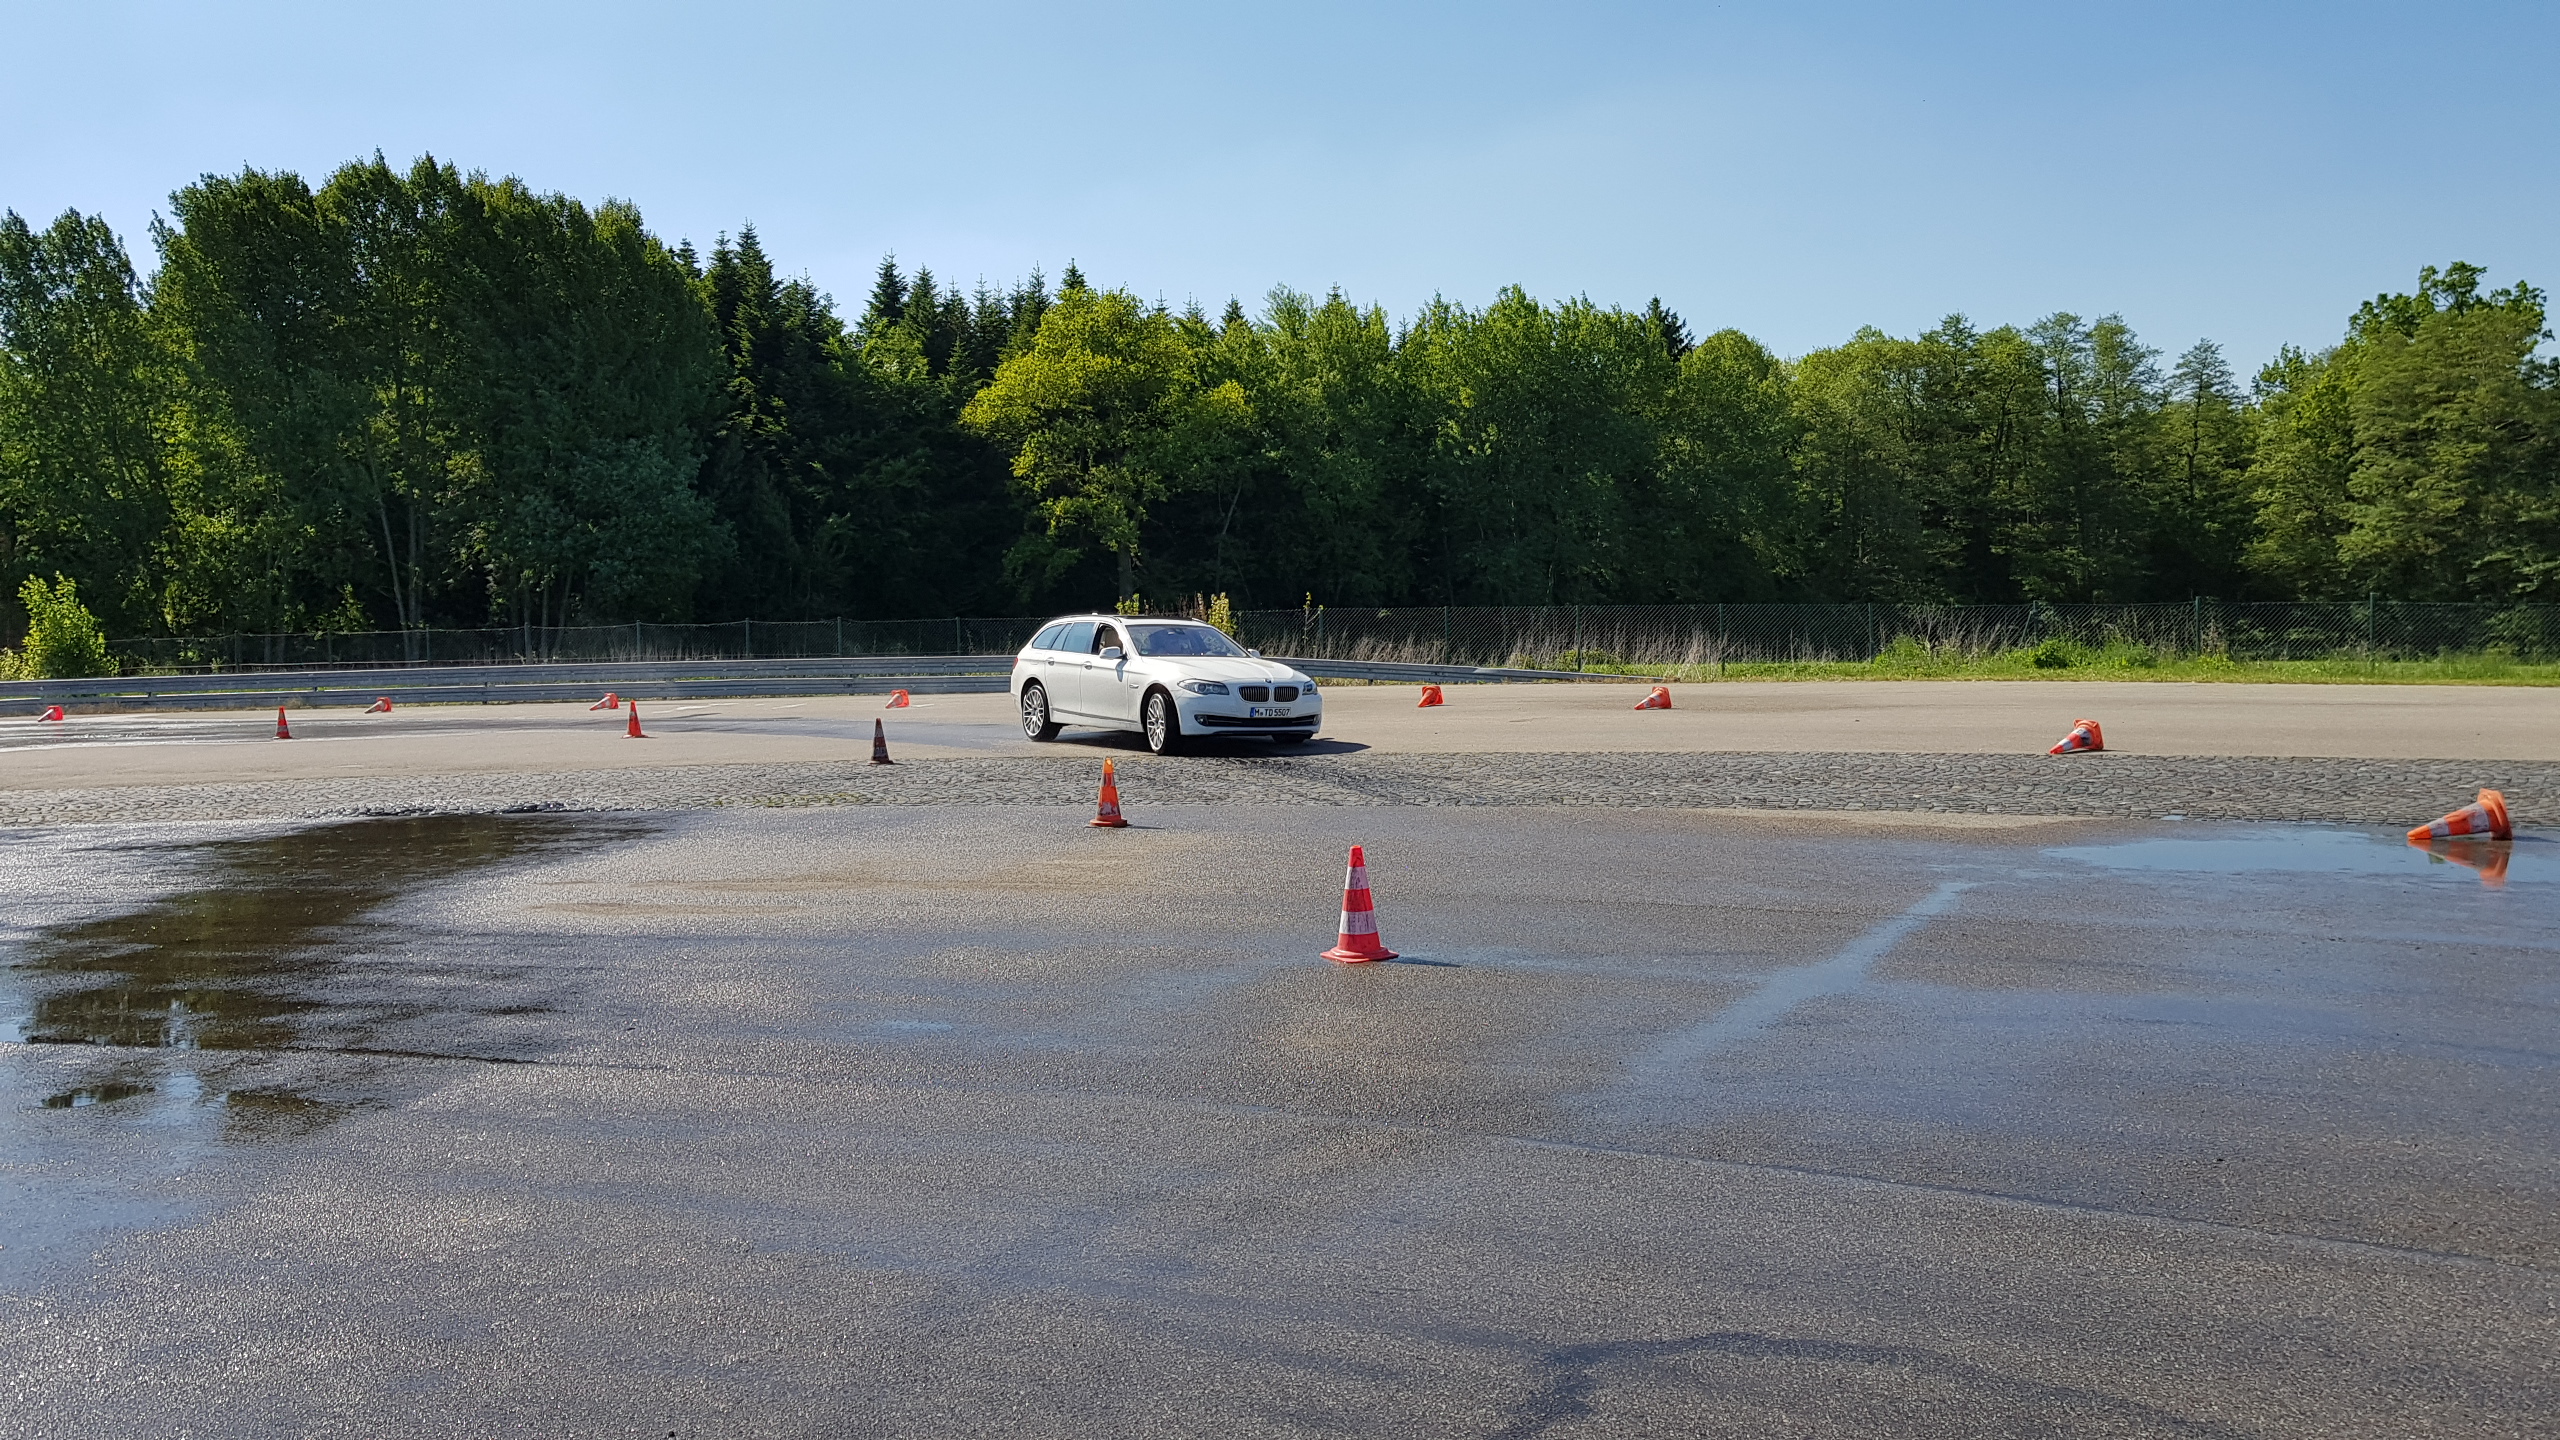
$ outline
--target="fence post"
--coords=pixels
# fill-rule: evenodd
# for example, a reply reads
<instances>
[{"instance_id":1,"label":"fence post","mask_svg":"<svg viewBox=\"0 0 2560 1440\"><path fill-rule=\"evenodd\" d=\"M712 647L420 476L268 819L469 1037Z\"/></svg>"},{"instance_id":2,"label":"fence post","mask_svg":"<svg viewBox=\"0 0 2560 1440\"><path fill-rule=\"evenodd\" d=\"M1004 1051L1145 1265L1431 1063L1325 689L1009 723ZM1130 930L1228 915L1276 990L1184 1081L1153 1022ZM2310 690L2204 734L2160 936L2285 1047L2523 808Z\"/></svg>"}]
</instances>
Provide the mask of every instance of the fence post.
<instances>
[{"instance_id":1,"label":"fence post","mask_svg":"<svg viewBox=\"0 0 2560 1440\"><path fill-rule=\"evenodd\" d=\"M837 658L843 658L843 622L840 615L835 621L835 653Z\"/></svg>"},{"instance_id":2,"label":"fence post","mask_svg":"<svg viewBox=\"0 0 2560 1440\"><path fill-rule=\"evenodd\" d=\"M2189 650L2189 659L2200 657L2202 653L2202 621L2201 616L2202 598L2200 594L2192 597L2191 638Z\"/></svg>"},{"instance_id":3,"label":"fence post","mask_svg":"<svg viewBox=\"0 0 2560 1440\"><path fill-rule=\"evenodd\" d=\"M1575 669L1578 674L1584 670L1584 666L1582 633L1580 627L1580 607L1577 602L1572 608L1572 632L1576 661Z\"/></svg>"},{"instance_id":4,"label":"fence post","mask_svg":"<svg viewBox=\"0 0 2560 1440\"><path fill-rule=\"evenodd\" d=\"M963 653L962 642L962 622L961 617L955 615L953 622L954 628L954 644L951 653L956 656Z\"/></svg>"},{"instance_id":5,"label":"fence post","mask_svg":"<svg viewBox=\"0 0 2560 1440\"><path fill-rule=\"evenodd\" d=\"M642 622L635 618L634 627L634 647L633 658L635 662L644 658L643 650L644 644L642 633Z\"/></svg>"},{"instance_id":6,"label":"fence post","mask_svg":"<svg viewBox=\"0 0 2560 1440\"><path fill-rule=\"evenodd\" d=\"M2375 662L2375 614L2378 591L2369 590L2367 612L2367 630L2365 646L2368 674L2373 671Z\"/></svg>"},{"instance_id":7,"label":"fence post","mask_svg":"<svg viewBox=\"0 0 2560 1440\"><path fill-rule=\"evenodd\" d=\"M752 618L742 619L742 640L744 652L743 658L751 659L753 655L752 638Z\"/></svg>"}]
</instances>

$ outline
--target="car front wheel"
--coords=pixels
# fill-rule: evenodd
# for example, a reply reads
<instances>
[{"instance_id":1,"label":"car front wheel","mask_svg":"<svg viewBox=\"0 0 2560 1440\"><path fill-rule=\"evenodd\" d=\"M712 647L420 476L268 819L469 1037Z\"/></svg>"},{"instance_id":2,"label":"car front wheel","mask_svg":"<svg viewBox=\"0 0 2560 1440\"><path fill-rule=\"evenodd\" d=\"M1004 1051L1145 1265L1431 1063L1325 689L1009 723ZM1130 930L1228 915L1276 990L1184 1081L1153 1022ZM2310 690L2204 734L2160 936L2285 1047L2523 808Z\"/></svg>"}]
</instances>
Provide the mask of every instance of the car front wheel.
<instances>
[{"instance_id":1,"label":"car front wheel","mask_svg":"<svg viewBox=\"0 0 2560 1440\"><path fill-rule=\"evenodd\" d=\"M1148 749L1156 755L1171 755L1181 748L1183 739L1178 712L1166 691L1158 689L1149 692L1144 703L1142 717L1144 737Z\"/></svg>"},{"instance_id":2,"label":"car front wheel","mask_svg":"<svg viewBox=\"0 0 2560 1440\"><path fill-rule=\"evenodd\" d=\"M1044 687L1035 682L1025 685L1021 693L1020 706L1023 729L1028 738L1036 742L1047 742L1055 739L1062 727L1052 719Z\"/></svg>"}]
</instances>

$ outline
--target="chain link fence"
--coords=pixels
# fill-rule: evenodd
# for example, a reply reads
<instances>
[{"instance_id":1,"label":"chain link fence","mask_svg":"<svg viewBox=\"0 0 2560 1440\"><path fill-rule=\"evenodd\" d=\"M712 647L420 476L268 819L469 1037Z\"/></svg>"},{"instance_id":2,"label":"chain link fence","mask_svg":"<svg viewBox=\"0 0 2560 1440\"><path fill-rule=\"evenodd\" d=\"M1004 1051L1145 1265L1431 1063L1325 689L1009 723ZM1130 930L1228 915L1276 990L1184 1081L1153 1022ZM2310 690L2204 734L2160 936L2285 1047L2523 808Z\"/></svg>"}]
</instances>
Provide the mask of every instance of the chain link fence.
<instances>
[{"instance_id":1,"label":"chain link fence","mask_svg":"<svg viewBox=\"0 0 2560 1440\"><path fill-rule=\"evenodd\" d=\"M1557 669L1791 661L1868 662L1894 646L1971 657L2059 642L2092 650L2133 646L2165 660L2217 654L2235 660L2415 660L2490 653L2529 660L2560 659L2560 606L2397 603L2199 603L2164 605L1754 605L1347 608L1237 612L1240 642L1273 655ZM128 672L240 669L372 668L402 665L823 658L837 656L1006 654L1020 648L1051 616L925 620L850 620L257 635L129 640L112 647Z\"/></svg>"},{"instance_id":2,"label":"chain link fence","mask_svg":"<svg viewBox=\"0 0 2560 1440\"><path fill-rule=\"evenodd\" d=\"M1971 658L2058 642L2092 651L2135 647L2163 660L2219 655L2235 660L2434 659L2452 655L2503 654L2522 659L2560 659L2560 607L2373 602L2225 604L2201 601L2179 605L1765 605L1470 607L1242 612L1237 627L1245 643L1274 653L1319 657L1573 669L1593 665L1706 665L1755 662L1866 662L1896 646Z\"/></svg>"}]
</instances>

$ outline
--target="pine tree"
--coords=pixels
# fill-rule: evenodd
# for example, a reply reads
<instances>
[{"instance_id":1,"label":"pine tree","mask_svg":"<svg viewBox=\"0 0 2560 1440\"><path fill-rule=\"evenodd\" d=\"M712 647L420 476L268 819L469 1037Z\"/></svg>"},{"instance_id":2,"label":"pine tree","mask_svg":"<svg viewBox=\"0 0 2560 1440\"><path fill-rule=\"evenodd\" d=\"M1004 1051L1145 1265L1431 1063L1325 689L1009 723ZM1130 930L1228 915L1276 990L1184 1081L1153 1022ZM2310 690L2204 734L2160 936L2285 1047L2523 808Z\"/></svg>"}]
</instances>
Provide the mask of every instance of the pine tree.
<instances>
[{"instance_id":1,"label":"pine tree","mask_svg":"<svg viewBox=\"0 0 2560 1440\"><path fill-rule=\"evenodd\" d=\"M1248 323L1246 312L1238 299L1231 297L1223 311L1219 328L1223 332Z\"/></svg>"},{"instance_id":2,"label":"pine tree","mask_svg":"<svg viewBox=\"0 0 2560 1440\"><path fill-rule=\"evenodd\" d=\"M1681 317L1675 312L1668 310L1658 296L1649 301L1644 318L1661 335L1664 346L1674 361L1681 360L1695 348L1695 341Z\"/></svg>"},{"instance_id":3,"label":"pine tree","mask_svg":"<svg viewBox=\"0 0 2560 1440\"><path fill-rule=\"evenodd\" d=\"M884 257L878 269L871 298L860 328L865 335L898 321L905 313L909 287L901 277L893 253Z\"/></svg>"},{"instance_id":4,"label":"pine tree","mask_svg":"<svg viewBox=\"0 0 2560 1440\"><path fill-rule=\"evenodd\" d=\"M1086 279L1076 263L1071 259L1062 277L1061 286L1061 294L1082 291L1088 288Z\"/></svg>"}]
</instances>

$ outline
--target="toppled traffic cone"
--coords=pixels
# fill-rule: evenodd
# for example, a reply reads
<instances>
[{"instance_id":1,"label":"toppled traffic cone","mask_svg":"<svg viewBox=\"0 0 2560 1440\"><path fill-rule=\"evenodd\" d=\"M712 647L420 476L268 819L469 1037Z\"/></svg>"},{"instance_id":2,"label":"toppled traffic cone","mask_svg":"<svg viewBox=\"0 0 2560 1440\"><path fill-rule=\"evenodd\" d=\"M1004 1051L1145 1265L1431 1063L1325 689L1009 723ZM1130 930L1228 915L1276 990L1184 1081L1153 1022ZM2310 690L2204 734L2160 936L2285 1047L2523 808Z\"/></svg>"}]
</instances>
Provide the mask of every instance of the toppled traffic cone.
<instances>
[{"instance_id":1,"label":"toppled traffic cone","mask_svg":"<svg viewBox=\"0 0 2560 1440\"><path fill-rule=\"evenodd\" d=\"M1126 828L1129 824L1121 814L1113 761L1107 758L1100 790L1097 816L1087 824L1095 828Z\"/></svg>"},{"instance_id":2,"label":"toppled traffic cone","mask_svg":"<svg viewBox=\"0 0 2560 1440\"><path fill-rule=\"evenodd\" d=\"M372 714L387 714L393 712L393 702L390 696L380 696L365 713Z\"/></svg>"},{"instance_id":3,"label":"toppled traffic cone","mask_svg":"<svg viewBox=\"0 0 2560 1440\"><path fill-rule=\"evenodd\" d=\"M2049 749L2047 754L2056 755L2072 753L2103 751L2104 747L2101 728L2095 720L2082 719L2074 721L2072 731Z\"/></svg>"},{"instance_id":4,"label":"toppled traffic cone","mask_svg":"<svg viewBox=\"0 0 2560 1440\"><path fill-rule=\"evenodd\" d=\"M1323 953L1325 958L1342 963L1363 963L1397 958L1397 953L1385 948L1380 939L1365 863L1364 847L1356 845L1350 848L1348 872L1336 947Z\"/></svg>"},{"instance_id":5,"label":"toppled traffic cone","mask_svg":"<svg viewBox=\"0 0 2560 1440\"><path fill-rule=\"evenodd\" d=\"M895 763L890 758L885 739L885 731L882 722L875 718L875 732L870 763L876 765L887 765Z\"/></svg>"},{"instance_id":6,"label":"toppled traffic cone","mask_svg":"<svg viewBox=\"0 0 2560 1440\"><path fill-rule=\"evenodd\" d=\"M2406 836L2414 844L2424 844L2431 840L2468 836L2483 836L2496 840L2512 839L2511 820L2503 794L2495 789L2479 790L2476 803L2451 813L2431 824L2412 828Z\"/></svg>"},{"instance_id":7,"label":"toppled traffic cone","mask_svg":"<svg viewBox=\"0 0 2560 1440\"><path fill-rule=\"evenodd\" d=\"M1673 708L1670 692L1668 686L1658 685L1653 687L1648 695L1633 708L1637 710L1665 710Z\"/></svg>"},{"instance_id":8,"label":"toppled traffic cone","mask_svg":"<svg viewBox=\"0 0 2560 1440\"><path fill-rule=\"evenodd\" d=\"M2464 837L2432 840L2423 844L2414 838L2410 845L2423 847L2432 859L2454 863L2474 869L2485 887L2496 888L2504 887L2514 845L2489 839Z\"/></svg>"},{"instance_id":9,"label":"toppled traffic cone","mask_svg":"<svg viewBox=\"0 0 2560 1440\"><path fill-rule=\"evenodd\" d=\"M909 692L903 688L893 691L891 698L883 708L909 708L911 702Z\"/></svg>"},{"instance_id":10,"label":"toppled traffic cone","mask_svg":"<svg viewBox=\"0 0 2560 1440\"><path fill-rule=\"evenodd\" d=\"M1422 687L1420 700L1417 708L1425 708L1445 705L1445 701L1440 686L1435 684L1427 684Z\"/></svg>"},{"instance_id":11,"label":"toppled traffic cone","mask_svg":"<svg viewBox=\"0 0 2560 1440\"><path fill-rule=\"evenodd\" d=\"M275 738L279 740L288 740L293 738L289 729L285 707L279 706L277 712Z\"/></svg>"},{"instance_id":12,"label":"toppled traffic cone","mask_svg":"<svg viewBox=\"0 0 2560 1440\"><path fill-rule=\"evenodd\" d=\"M627 738L649 738L643 730L636 702L630 704L626 733Z\"/></svg>"},{"instance_id":13,"label":"toppled traffic cone","mask_svg":"<svg viewBox=\"0 0 2560 1440\"><path fill-rule=\"evenodd\" d=\"M621 708L621 703L617 693L607 692L599 701L589 707L590 711L607 710L615 710Z\"/></svg>"},{"instance_id":14,"label":"toppled traffic cone","mask_svg":"<svg viewBox=\"0 0 2560 1440\"><path fill-rule=\"evenodd\" d=\"M39 723L64 721L65 715L63 707L59 705L51 705L38 718Z\"/></svg>"}]
</instances>

